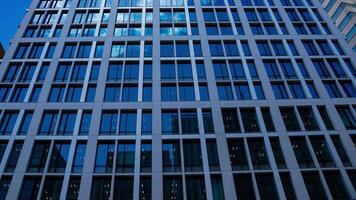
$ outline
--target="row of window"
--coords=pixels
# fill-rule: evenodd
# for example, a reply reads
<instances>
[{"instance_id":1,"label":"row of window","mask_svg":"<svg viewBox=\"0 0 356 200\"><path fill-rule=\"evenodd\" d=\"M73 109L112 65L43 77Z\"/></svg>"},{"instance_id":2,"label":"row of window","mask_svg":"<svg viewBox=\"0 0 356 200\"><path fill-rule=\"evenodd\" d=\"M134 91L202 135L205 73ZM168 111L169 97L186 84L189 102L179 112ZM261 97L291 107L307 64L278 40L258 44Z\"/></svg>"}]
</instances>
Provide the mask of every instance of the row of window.
<instances>
[{"instance_id":1,"label":"row of window","mask_svg":"<svg viewBox=\"0 0 356 200\"><path fill-rule=\"evenodd\" d=\"M257 188L260 199L278 199L278 194L274 176L271 172L266 173L257 173L253 175L249 173L239 174L234 174L234 181L237 198L245 199L256 199L255 192L255 188ZM333 198L347 199L350 196L344 188L344 183L339 171L325 171L321 174L316 171L303 172L302 176L307 187L307 191L311 199L326 198L326 191L330 191ZM184 195L184 191L186 191L186 196L188 200L199 199L207 199L205 185L204 176L200 175L188 175L183 179L181 175L170 176L166 175L163 178L163 188L162 190L164 199L173 199L182 200ZM134 177L130 176L115 176L114 178L105 176L94 176L92 182L92 186L90 195L92 200L97 199L109 200L111 198L119 200L132 199L134 190ZM55 199L59 199L60 197L64 178L60 176L47 176L44 178L42 191L40 194L42 198ZM41 176L26 176L23 181L22 188L19 199L24 200L29 200L36 199L40 189L41 183ZM152 199L151 186L152 180L151 176L141 176L139 180L139 200L147 200ZM213 199L225 199L224 194L222 176L218 174L210 175ZM71 176L69 182L66 199L70 200L74 200L78 198L80 189L81 176ZM280 179L283 184L283 189L287 198L296 199L295 189L291 183L291 177L289 172L281 172L279 175ZM7 187L2 188L2 194L6 196L8 188L11 183L12 176L4 176L0 182ZM347 172L350 177L356 174L351 170ZM326 185L323 187L321 176L325 179ZM183 190L184 185L186 189Z\"/></svg>"},{"instance_id":2,"label":"row of window","mask_svg":"<svg viewBox=\"0 0 356 200\"><path fill-rule=\"evenodd\" d=\"M140 173L152 173L152 145L150 140L142 140L140 146L140 152L136 152L136 145L134 140L111 141L98 141L95 159L94 173L100 174L113 173L126 173L130 174L134 173L135 161L136 156L140 157ZM281 170L288 168L282 148L278 137L271 137L265 142L263 138L228 138L227 142L229 153L230 163L233 171L264 170L271 170L271 160L269 157L273 156L277 167ZM335 168L336 166L334 159L330 152L330 148L335 148L344 167L353 167L338 135L331 135L331 139L332 143L327 144L325 136L297 136L289 137L295 157L300 169L315 168ZM203 165L200 140L185 139L183 140L162 140L162 167L164 173L203 172ZM69 141L57 141L53 142L44 140L39 140L34 143L26 172L29 173L64 173L67 167L69 152L71 145ZM71 173L82 173L85 159L87 146L86 141L78 141L75 147L73 158L72 166L70 167ZM215 139L206 139L206 146L209 169L212 173L220 171L220 167L218 149ZM4 171L6 173L14 173L24 143L20 140L16 140L13 145L7 162ZM7 146L6 141L1 141L0 146L0 159L2 159ZM267 142L271 145L273 155L268 155L266 151Z\"/></svg>"},{"instance_id":3,"label":"row of window","mask_svg":"<svg viewBox=\"0 0 356 200\"><path fill-rule=\"evenodd\" d=\"M180 110L172 109L162 110L162 134L166 135L185 134L199 134L198 115L203 119L202 131L207 134L215 132L212 114L209 109L203 109L201 113L193 109L184 109ZM120 112L116 111L102 111L99 133L101 135L136 135L137 131L136 126L140 124L141 134L149 136L152 132L152 112L149 110L143 110L141 118L141 122L137 122L137 112L133 110L121 110ZM263 107L257 112L261 112L262 119L259 119L255 108L226 109L222 109L222 115L224 127L226 133L254 133L261 132L262 121L267 132L274 132L275 128L269 108ZM323 123L327 130L334 130L334 126L325 107L319 105L314 112L313 107L303 106L301 107L282 107L279 109L286 129L288 131L316 131L320 130ZM77 117L77 112L64 110L65 111L45 111L42 118L38 132L39 135L71 135L77 131L79 135L88 135L90 128L92 111L84 111L80 118L80 123L79 130L74 130ZM18 135L27 135L32 119L33 111L27 109L21 116L21 120L19 119L20 113L17 111L4 111L1 118L0 125L0 131L1 135L10 135L14 132L15 124L19 120L20 125L16 131ZM356 129L356 120L350 108L343 106L337 106L336 109L346 129ZM322 123L317 120L315 114L316 110L320 116Z\"/></svg>"}]
</instances>

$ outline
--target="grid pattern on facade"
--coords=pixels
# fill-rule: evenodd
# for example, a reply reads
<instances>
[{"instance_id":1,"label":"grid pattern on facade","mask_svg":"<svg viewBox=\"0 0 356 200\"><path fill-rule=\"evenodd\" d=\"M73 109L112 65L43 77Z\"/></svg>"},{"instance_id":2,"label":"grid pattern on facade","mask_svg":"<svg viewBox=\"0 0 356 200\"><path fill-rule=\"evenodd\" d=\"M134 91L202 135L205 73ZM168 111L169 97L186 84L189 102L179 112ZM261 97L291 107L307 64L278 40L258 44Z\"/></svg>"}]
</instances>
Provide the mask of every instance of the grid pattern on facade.
<instances>
[{"instance_id":1,"label":"grid pattern on facade","mask_svg":"<svg viewBox=\"0 0 356 200\"><path fill-rule=\"evenodd\" d=\"M355 55L317 0L159 0L34 0L31 5L1 64L0 73L0 199L94 199L209 199L356 199L356 173L356 68Z\"/></svg>"}]
</instances>

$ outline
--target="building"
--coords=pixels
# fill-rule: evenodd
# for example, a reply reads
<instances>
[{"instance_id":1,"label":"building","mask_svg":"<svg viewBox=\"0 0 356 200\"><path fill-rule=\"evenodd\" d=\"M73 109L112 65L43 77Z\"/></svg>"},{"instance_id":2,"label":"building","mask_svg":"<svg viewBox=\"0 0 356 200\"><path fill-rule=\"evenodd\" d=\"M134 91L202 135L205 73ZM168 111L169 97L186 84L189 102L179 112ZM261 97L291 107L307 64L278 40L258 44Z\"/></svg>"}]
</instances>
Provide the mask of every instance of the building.
<instances>
[{"instance_id":1,"label":"building","mask_svg":"<svg viewBox=\"0 0 356 200\"><path fill-rule=\"evenodd\" d=\"M345 35L347 41L351 46L356 53L356 1L354 0L320 0L320 2L325 9L328 14L332 19L335 23L341 33Z\"/></svg>"},{"instance_id":2,"label":"building","mask_svg":"<svg viewBox=\"0 0 356 200\"><path fill-rule=\"evenodd\" d=\"M356 199L356 98L356 56L317 0L196 0L156 1L125 0L33 0L0 66L0 111L0 183L1 198L26 200L31 199L126 199L190 199Z\"/></svg>"}]
</instances>

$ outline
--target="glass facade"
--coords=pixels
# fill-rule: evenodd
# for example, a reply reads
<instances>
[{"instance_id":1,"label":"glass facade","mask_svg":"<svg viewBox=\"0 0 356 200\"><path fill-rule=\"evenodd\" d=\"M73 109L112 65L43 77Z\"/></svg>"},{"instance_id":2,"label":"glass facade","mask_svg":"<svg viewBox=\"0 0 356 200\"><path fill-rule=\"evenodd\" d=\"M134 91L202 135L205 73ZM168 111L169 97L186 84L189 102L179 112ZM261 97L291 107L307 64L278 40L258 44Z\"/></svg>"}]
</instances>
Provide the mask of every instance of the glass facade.
<instances>
[{"instance_id":1,"label":"glass facade","mask_svg":"<svg viewBox=\"0 0 356 200\"><path fill-rule=\"evenodd\" d=\"M34 0L0 66L0 199L48 199L92 200L103 199L178 200L283 199L356 199L355 184L356 162L356 57L317 0L158 0Z\"/></svg>"}]
</instances>

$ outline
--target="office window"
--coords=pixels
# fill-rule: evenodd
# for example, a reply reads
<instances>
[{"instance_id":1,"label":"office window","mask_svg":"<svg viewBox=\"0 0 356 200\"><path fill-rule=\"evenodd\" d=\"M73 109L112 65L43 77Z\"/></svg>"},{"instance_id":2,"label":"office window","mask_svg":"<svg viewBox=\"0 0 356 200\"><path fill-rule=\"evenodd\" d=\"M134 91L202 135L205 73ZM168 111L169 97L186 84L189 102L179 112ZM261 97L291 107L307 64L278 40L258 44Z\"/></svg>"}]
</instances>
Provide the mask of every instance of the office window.
<instances>
[{"instance_id":1,"label":"office window","mask_svg":"<svg viewBox=\"0 0 356 200\"><path fill-rule=\"evenodd\" d=\"M287 168L284 157L281 147L280 142L278 137L271 137L270 140L270 142L272 149L276 164L279 169L285 169Z\"/></svg>"},{"instance_id":2,"label":"office window","mask_svg":"<svg viewBox=\"0 0 356 200\"><path fill-rule=\"evenodd\" d=\"M310 131L315 130L319 130L319 127L314 116L312 109L309 107L299 107L298 110L302 120L304 126L306 130Z\"/></svg>"},{"instance_id":3,"label":"office window","mask_svg":"<svg viewBox=\"0 0 356 200\"><path fill-rule=\"evenodd\" d=\"M182 133L185 134L198 134L199 132L198 124L198 120L196 111L182 111L180 117L181 115L181 119Z\"/></svg>"},{"instance_id":4,"label":"office window","mask_svg":"<svg viewBox=\"0 0 356 200\"><path fill-rule=\"evenodd\" d=\"M186 179L186 186L187 196L187 200L196 200L194 199L206 200L206 194L204 178L200 176L188 176Z\"/></svg>"},{"instance_id":5,"label":"office window","mask_svg":"<svg viewBox=\"0 0 356 200\"><path fill-rule=\"evenodd\" d=\"M312 158L307 146L305 138L301 137L293 137L291 138L290 138L293 150L300 168L314 168L315 166L313 162Z\"/></svg>"},{"instance_id":6,"label":"office window","mask_svg":"<svg viewBox=\"0 0 356 200\"><path fill-rule=\"evenodd\" d=\"M66 199L69 200L74 200L78 199L79 195L80 187L81 178L79 177L71 177L69 181L67 193L67 195Z\"/></svg>"},{"instance_id":7,"label":"office window","mask_svg":"<svg viewBox=\"0 0 356 200\"><path fill-rule=\"evenodd\" d=\"M58 112L53 112L54 111L50 112L45 112L43 115L41 124L40 129L38 134L41 135L53 135L55 130L58 118Z\"/></svg>"},{"instance_id":8,"label":"office window","mask_svg":"<svg viewBox=\"0 0 356 200\"><path fill-rule=\"evenodd\" d=\"M299 123L297 119L297 117L293 108L280 108L280 110L285 126L288 132L289 131L300 131L300 128Z\"/></svg>"},{"instance_id":9,"label":"office window","mask_svg":"<svg viewBox=\"0 0 356 200\"><path fill-rule=\"evenodd\" d=\"M9 101L10 102L24 102L27 92L28 88L27 86L16 86L13 91L12 95Z\"/></svg>"},{"instance_id":10,"label":"office window","mask_svg":"<svg viewBox=\"0 0 356 200\"><path fill-rule=\"evenodd\" d=\"M107 200L110 199L111 189L111 178L103 177L94 177L92 183L91 191L90 196L90 200L94 200L99 199Z\"/></svg>"},{"instance_id":11,"label":"office window","mask_svg":"<svg viewBox=\"0 0 356 200\"><path fill-rule=\"evenodd\" d=\"M180 43L176 43L176 56L179 57L189 57L190 55L189 46L188 42L178 42Z\"/></svg>"},{"instance_id":12,"label":"office window","mask_svg":"<svg viewBox=\"0 0 356 200\"><path fill-rule=\"evenodd\" d=\"M229 154L232 170L237 171L244 170L248 170L248 165L247 161L246 152L244 144L244 140L239 138L240 139L228 139L227 143L228 143Z\"/></svg>"},{"instance_id":13,"label":"office window","mask_svg":"<svg viewBox=\"0 0 356 200\"><path fill-rule=\"evenodd\" d=\"M141 145L140 163L140 171L143 172L151 172L152 168L152 146L151 142L145 141L143 141Z\"/></svg>"},{"instance_id":14,"label":"office window","mask_svg":"<svg viewBox=\"0 0 356 200\"><path fill-rule=\"evenodd\" d=\"M131 64L127 64L125 65L124 80L127 81L136 81L138 80L139 72L139 65L135 63L129 63Z\"/></svg>"},{"instance_id":15,"label":"office window","mask_svg":"<svg viewBox=\"0 0 356 200\"><path fill-rule=\"evenodd\" d=\"M162 114L162 134L177 134L179 133L178 116L178 112L176 111L163 111Z\"/></svg>"},{"instance_id":16,"label":"office window","mask_svg":"<svg viewBox=\"0 0 356 200\"><path fill-rule=\"evenodd\" d=\"M0 125L0 134L3 135L11 135L15 126L15 124L17 120L18 116L18 112L6 111L5 111L2 117Z\"/></svg>"},{"instance_id":17,"label":"office window","mask_svg":"<svg viewBox=\"0 0 356 200\"><path fill-rule=\"evenodd\" d=\"M214 125L213 118L211 110L203 110L202 114L203 116L203 121L205 135L206 134L214 133L215 131Z\"/></svg>"},{"instance_id":18,"label":"office window","mask_svg":"<svg viewBox=\"0 0 356 200\"><path fill-rule=\"evenodd\" d=\"M213 65L215 77L218 80L228 80L229 78L229 77L226 64L223 62L213 62Z\"/></svg>"},{"instance_id":19,"label":"office window","mask_svg":"<svg viewBox=\"0 0 356 200\"><path fill-rule=\"evenodd\" d=\"M89 133L90 128L91 118L92 113L87 111L84 111L81 118L79 131L78 135L88 135Z\"/></svg>"},{"instance_id":20,"label":"office window","mask_svg":"<svg viewBox=\"0 0 356 200\"><path fill-rule=\"evenodd\" d=\"M223 50L222 46L220 42L209 42L209 45L211 56L224 56Z\"/></svg>"},{"instance_id":21,"label":"office window","mask_svg":"<svg viewBox=\"0 0 356 200\"><path fill-rule=\"evenodd\" d=\"M250 93L248 84L243 83L239 83L234 86L237 100L251 100L252 98Z\"/></svg>"},{"instance_id":22,"label":"office window","mask_svg":"<svg viewBox=\"0 0 356 200\"><path fill-rule=\"evenodd\" d=\"M23 145L23 141L15 141L14 143L8 159L6 165L5 170L3 170L7 173L13 173L15 171L18 161L19 158L22 150Z\"/></svg>"},{"instance_id":23,"label":"office window","mask_svg":"<svg viewBox=\"0 0 356 200\"><path fill-rule=\"evenodd\" d=\"M115 135L117 130L117 124L118 116L117 112L103 112L101 119L100 131L100 135Z\"/></svg>"},{"instance_id":24,"label":"office window","mask_svg":"<svg viewBox=\"0 0 356 200\"><path fill-rule=\"evenodd\" d=\"M348 107L338 107L336 108L341 119L346 129L351 129L349 130L356 129L356 121L351 111Z\"/></svg>"},{"instance_id":25,"label":"office window","mask_svg":"<svg viewBox=\"0 0 356 200\"><path fill-rule=\"evenodd\" d=\"M45 179L44 186L42 193L42 198L47 199L59 199L61 194L61 190L62 186L63 178L57 177L48 177Z\"/></svg>"},{"instance_id":26,"label":"office window","mask_svg":"<svg viewBox=\"0 0 356 200\"><path fill-rule=\"evenodd\" d=\"M95 170L96 173L111 173L113 169L114 151L114 144L112 143L99 143L97 147L96 155Z\"/></svg>"},{"instance_id":27,"label":"office window","mask_svg":"<svg viewBox=\"0 0 356 200\"><path fill-rule=\"evenodd\" d=\"M50 163L49 167L48 172L53 173L64 173L66 166L68 158L69 151L70 145L69 143L57 143L53 146Z\"/></svg>"},{"instance_id":28,"label":"office window","mask_svg":"<svg viewBox=\"0 0 356 200\"><path fill-rule=\"evenodd\" d=\"M209 99L209 90L207 85L201 84L199 85L200 101L209 101L210 97Z\"/></svg>"},{"instance_id":29,"label":"office window","mask_svg":"<svg viewBox=\"0 0 356 200\"><path fill-rule=\"evenodd\" d=\"M81 173L84 165L84 161L86 152L86 143L83 143L79 141L76 147L75 151L74 160L73 158L72 171L74 173Z\"/></svg>"},{"instance_id":30,"label":"office window","mask_svg":"<svg viewBox=\"0 0 356 200\"><path fill-rule=\"evenodd\" d=\"M246 79L245 73L243 67L242 63L239 61L230 61L229 64L231 75L232 79L237 80L242 80Z\"/></svg>"},{"instance_id":31,"label":"office window","mask_svg":"<svg viewBox=\"0 0 356 200\"><path fill-rule=\"evenodd\" d=\"M144 135L151 135L152 133L152 112L150 111L143 111L142 115L141 130L141 134Z\"/></svg>"},{"instance_id":32,"label":"office window","mask_svg":"<svg viewBox=\"0 0 356 200\"><path fill-rule=\"evenodd\" d=\"M321 136L311 136L310 139L312 146L318 161L320 166L323 167L327 168L328 167L335 167L335 166L329 151L328 144L326 144L325 138Z\"/></svg>"},{"instance_id":33,"label":"office window","mask_svg":"<svg viewBox=\"0 0 356 200\"><path fill-rule=\"evenodd\" d=\"M356 90L353 85L352 82L346 81L341 82L340 80L340 84L343 90L347 97L353 98L356 97Z\"/></svg>"},{"instance_id":34,"label":"office window","mask_svg":"<svg viewBox=\"0 0 356 200\"><path fill-rule=\"evenodd\" d=\"M48 155L49 154L50 144L49 142L36 142L33 148L31 157L29 165L27 171L31 173L41 173L44 171Z\"/></svg>"},{"instance_id":35,"label":"office window","mask_svg":"<svg viewBox=\"0 0 356 200\"><path fill-rule=\"evenodd\" d=\"M327 111L325 106L318 106L318 110L321 117L323 121L325 126L326 126L327 130L334 130L333 124L330 119Z\"/></svg>"},{"instance_id":36,"label":"office window","mask_svg":"<svg viewBox=\"0 0 356 200\"><path fill-rule=\"evenodd\" d=\"M41 182L41 177L33 177L27 176L29 177L24 177L20 192L19 200L36 200L39 190Z\"/></svg>"},{"instance_id":37,"label":"office window","mask_svg":"<svg viewBox=\"0 0 356 200\"><path fill-rule=\"evenodd\" d=\"M249 199L253 200L256 199L253 185L252 180L252 178L250 174L235 174L234 177L235 189L238 199Z\"/></svg>"},{"instance_id":38,"label":"office window","mask_svg":"<svg viewBox=\"0 0 356 200\"><path fill-rule=\"evenodd\" d=\"M198 171L202 171L202 167L201 152L200 142L192 141L185 141L183 144L184 158L184 162L185 170L188 171L194 172Z\"/></svg>"},{"instance_id":39,"label":"office window","mask_svg":"<svg viewBox=\"0 0 356 200\"><path fill-rule=\"evenodd\" d=\"M237 111L235 109L233 110L222 110L222 115L224 124L224 128L226 133L235 133L240 132L239 120L238 119Z\"/></svg>"},{"instance_id":40,"label":"office window","mask_svg":"<svg viewBox=\"0 0 356 200\"><path fill-rule=\"evenodd\" d=\"M282 81L282 83L277 82L279 83L272 83L271 86L272 84L272 89L274 93L276 99L287 99L289 98L285 87Z\"/></svg>"},{"instance_id":41,"label":"office window","mask_svg":"<svg viewBox=\"0 0 356 200\"><path fill-rule=\"evenodd\" d=\"M122 78L122 73L123 67L122 63L110 63L109 66L107 78L107 81L120 81Z\"/></svg>"},{"instance_id":42,"label":"office window","mask_svg":"<svg viewBox=\"0 0 356 200\"><path fill-rule=\"evenodd\" d=\"M193 79L192 74L192 69L190 63L178 63L177 67L178 75L178 80L182 81L191 80Z\"/></svg>"},{"instance_id":43,"label":"office window","mask_svg":"<svg viewBox=\"0 0 356 200\"><path fill-rule=\"evenodd\" d=\"M222 101L234 100L234 98L231 85L221 84L220 84L217 86L218 90L219 99Z\"/></svg>"},{"instance_id":44,"label":"office window","mask_svg":"<svg viewBox=\"0 0 356 200\"><path fill-rule=\"evenodd\" d=\"M4 154L6 150L7 145L7 141L0 141L0 163L2 161Z\"/></svg>"},{"instance_id":45,"label":"office window","mask_svg":"<svg viewBox=\"0 0 356 200\"><path fill-rule=\"evenodd\" d=\"M259 132L260 130L258 121L255 109L251 108L243 108L239 111L241 111L241 116L245 132L249 133L250 132Z\"/></svg>"},{"instance_id":46,"label":"office window","mask_svg":"<svg viewBox=\"0 0 356 200\"><path fill-rule=\"evenodd\" d=\"M319 176L318 172L304 172L303 174L302 172L303 179L307 189L310 199L325 199L327 198L321 181Z\"/></svg>"},{"instance_id":47,"label":"office window","mask_svg":"<svg viewBox=\"0 0 356 200\"><path fill-rule=\"evenodd\" d=\"M120 100L120 94L121 88L118 84L118 86L114 85L108 85L105 90L105 94L104 101L107 102L119 102Z\"/></svg>"},{"instance_id":48,"label":"office window","mask_svg":"<svg viewBox=\"0 0 356 200\"><path fill-rule=\"evenodd\" d=\"M180 101L195 101L195 97L194 86L192 85L179 85L179 95Z\"/></svg>"},{"instance_id":49,"label":"office window","mask_svg":"<svg viewBox=\"0 0 356 200\"><path fill-rule=\"evenodd\" d=\"M282 184L285 194L287 198L287 199L292 200L297 200L297 198L293 186L290 174L287 172L283 173L280 173L280 176Z\"/></svg>"},{"instance_id":50,"label":"office window","mask_svg":"<svg viewBox=\"0 0 356 200\"><path fill-rule=\"evenodd\" d=\"M138 93L138 89L137 85L124 85L122 93L122 101L125 102L137 102Z\"/></svg>"},{"instance_id":51,"label":"office window","mask_svg":"<svg viewBox=\"0 0 356 200\"><path fill-rule=\"evenodd\" d=\"M164 176L163 179L163 197L164 199L168 199L183 200L183 188L182 190L183 185L181 176Z\"/></svg>"},{"instance_id":52,"label":"office window","mask_svg":"<svg viewBox=\"0 0 356 200\"><path fill-rule=\"evenodd\" d=\"M239 56L239 52L237 46L235 42L224 42L225 51L227 56Z\"/></svg>"},{"instance_id":53,"label":"office window","mask_svg":"<svg viewBox=\"0 0 356 200\"><path fill-rule=\"evenodd\" d=\"M150 200L152 193L151 195L152 186L151 181L152 183L151 177L140 177L140 189L139 193L140 193L139 199L142 200Z\"/></svg>"},{"instance_id":54,"label":"office window","mask_svg":"<svg viewBox=\"0 0 356 200\"><path fill-rule=\"evenodd\" d=\"M216 140L212 139L210 139L206 141L206 147L208 156L209 170L212 171L219 171L220 169L218 153L216 142Z\"/></svg>"},{"instance_id":55,"label":"office window","mask_svg":"<svg viewBox=\"0 0 356 200\"><path fill-rule=\"evenodd\" d=\"M264 122L266 129L267 132L274 132L275 130L274 124L273 121L270 110L267 106L267 108L261 108L261 111Z\"/></svg>"},{"instance_id":56,"label":"office window","mask_svg":"<svg viewBox=\"0 0 356 200\"><path fill-rule=\"evenodd\" d=\"M29 59L38 59L40 58L44 48L44 44L34 44L31 49L28 56Z\"/></svg>"},{"instance_id":57,"label":"office window","mask_svg":"<svg viewBox=\"0 0 356 200\"><path fill-rule=\"evenodd\" d=\"M179 141L163 141L162 148L162 155L163 171L166 172L180 172L181 170L181 157L180 146Z\"/></svg>"},{"instance_id":58,"label":"office window","mask_svg":"<svg viewBox=\"0 0 356 200\"><path fill-rule=\"evenodd\" d=\"M343 179L342 181L342 177L338 171L328 171L323 173L326 180L328 186L332 196L335 199L346 199L350 198L346 190L346 189Z\"/></svg>"},{"instance_id":59,"label":"office window","mask_svg":"<svg viewBox=\"0 0 356 200\"><path fill-rule=\"evenodd\" d=\"M251 161L252 159L253 168L256 170L263 170L270 169L270 167L267 156L263 139L257 138L250 138L252 139L248 139L248 146L250 151Z\"/></svg>"},{"instance_id":60,"label":"office window","mask_svg":"<svg viewBox=\"0 0 356 200\"><path fill-rule=\"evenodd\" d=\"M117 153L116 170L117 173L132 173L134 172L135 158L135 144L124 142L119 142L117 149Z\"/></svg>"},{"instance_id":61,"label":"office window","mask_svg":"<svg viewBox=\"0 0 356 200\"><path fill-rule=\"evenodd\" d=\"M276 189L275 182L272 174L256 174L256 179L257 185L259 192L260 198L263 199L267 200L270 199L278 199L278 195Z\"/></svg>"},{"instance_id":62,"label":"office window","mask_svg":"<svg viewBox=\"0 0 356 200\"><path fill-rule=\"evenodd\" d=\"M348 156L346 152L345 151L343 144L339 136L337 135L332 135L331 138L335 148L336 149L340 159L345 167L351 166L351 164Z\"/></svg>"},{"instance_id":63,"label":"office window","mask_svg":"<svg viewBox=\"0 0 356 200\"><path fill-rule=\"evenodd\" d=\"M135 135L136 131L136 113L133 112L123 111L120 116L119 134L122 135Z\"/></svg>"},{"instance_id":64,"label":"office window","mask_svg":"<svg viewBox=\"0 0 356 200\"><path fill-rule=\"evenodd\" d=\"M76 51L77 45L75 44L65 44L62 54L62 56L60 57L65 58L74 58Z\"/></svg>"},{"instance_id":65,"label":"office window","mask_svg":"<svg viewBox=\"0 0 356 200\"><path fill-rule=\"evenodd\" d=\"M71 135L73 134L76 118L76 113L74 112L67 112L67 111L62 113L59 125L57 134L60 135Z\"/></svg>"},{"instance_id":66,"label":"office window","mask_svg":"<svg viewBox=\"0 0 356 200\"><path fill-rule=\"evenodd\" d=\"M12 177L10 176L4 176L1 178L0 185L0 198L2 199L6 199L7 194L12 180Z\"/></svg>"}]
</instances>

